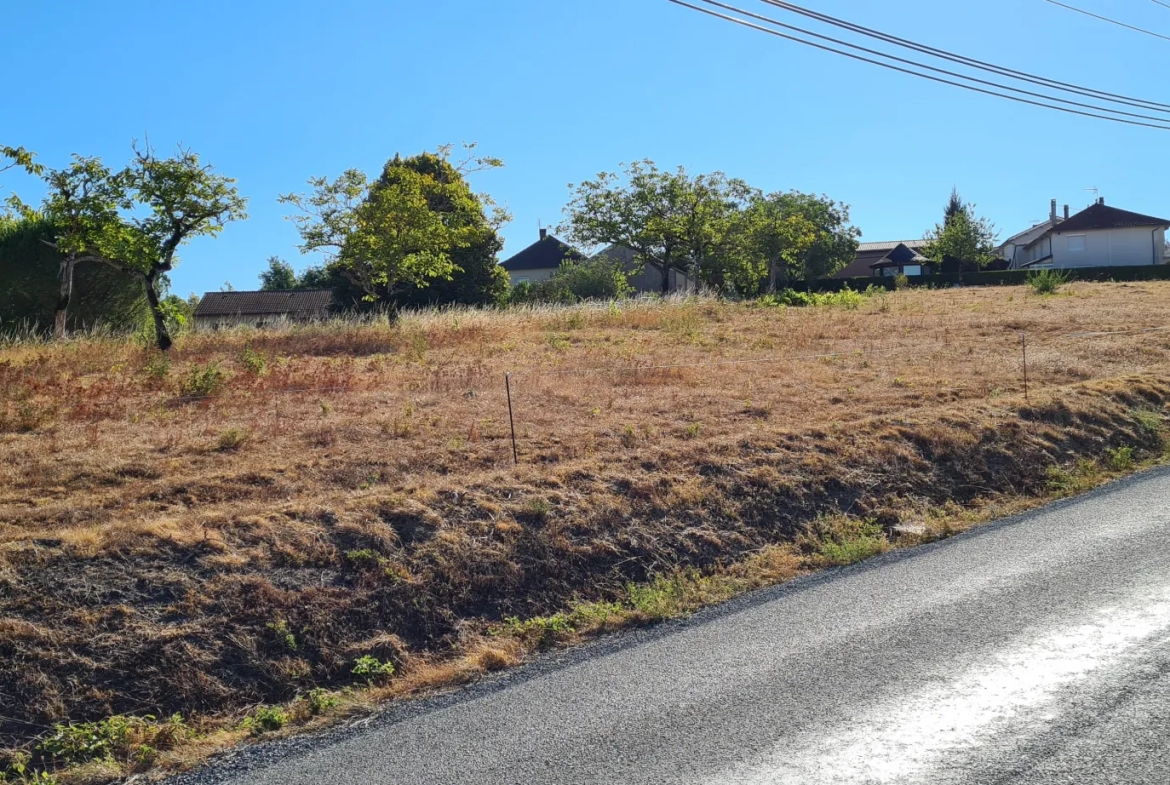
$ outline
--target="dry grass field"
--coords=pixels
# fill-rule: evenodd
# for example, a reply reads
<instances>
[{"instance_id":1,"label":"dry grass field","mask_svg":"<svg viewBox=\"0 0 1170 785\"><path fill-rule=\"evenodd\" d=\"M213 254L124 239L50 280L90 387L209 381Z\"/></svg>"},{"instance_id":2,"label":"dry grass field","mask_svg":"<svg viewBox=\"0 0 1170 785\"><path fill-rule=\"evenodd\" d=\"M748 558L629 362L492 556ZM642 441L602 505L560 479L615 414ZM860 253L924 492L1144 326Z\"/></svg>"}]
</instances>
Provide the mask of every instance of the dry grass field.
<instances>
[{"instance_id":1,"label":"dry grass field","mask_svg":"<svg viewBox=\"0 0 1170 785\"><path fill-rule=\"evenodd\" d=\"M396 324L346 323L276 330L186 334L166 361L130 340L81 337L63 344L11 343L0 350L0 737L14 748L47 738L58 723L182 714L183 734L132 727L105 773L181 760L174 736L225 725L257 733L334 703L333 691L365 681L398 695L513 663L528 651L618 618L656 619L663 594L726 594L874 552L901 538L928 537L956 517L1009 511L1161 454L1161 424L1170 395L1170 329L1170 290L1168 283L1069 285L1056 296L1037 297L1022 287L896 292L845 305L787 309L700 299L558 309L409 314ZM87 759L61 741L33 754L46 765ZM520 463L513 465L504 375L510 372ZM1024 400L1020 333L1027 333L1030 401ZM279 718L255 710L263 704L293 706ZM715 574L739 576L733 584L703 584Z\"/></svg>"}]
</instances>

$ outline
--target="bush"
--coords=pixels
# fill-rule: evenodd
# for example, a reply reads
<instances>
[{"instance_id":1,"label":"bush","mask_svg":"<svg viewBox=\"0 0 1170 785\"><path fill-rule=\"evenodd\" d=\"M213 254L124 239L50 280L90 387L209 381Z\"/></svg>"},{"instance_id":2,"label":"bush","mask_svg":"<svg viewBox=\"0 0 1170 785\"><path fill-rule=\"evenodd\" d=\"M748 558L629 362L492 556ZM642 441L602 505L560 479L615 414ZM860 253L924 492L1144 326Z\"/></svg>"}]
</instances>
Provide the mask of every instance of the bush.
<instances>
[{"instance_id":1,"label":"bush","mask_svg":"<svg viewBox=\"0 0 1170 785\"><path fill-rule=\"evenodd\" d=\"M390 662L383 662L372 656L366 655L357 659L351 673L364 678L371 684L389 679L395 672L395 666Z\"/></svg>"},{"instance_id":2,"label":"bush","mask_svg":"<svg viewBox=\"0 0 1170 785\"><path fill-rule=\"evenodd\" d=\"M240 354L239 361L248 371L257 376L261 375L265 372L267 365L267 358L263 353L253 349L250 345L244 347Z\"/></svg>"},{"instance_id":3,"label":"bush","mask_svg":"<svg viewBox=\"0 0 1170 785\"><path fill-rule=\"evenodd\" d=\"M1034 292L1040 295L1048 295L1055 294L1060 288L1070 280L1070 276L1057 270L1041 270L1029 274L1027 282Z\"/></svg>"},{"instance_id":4,"label":"bush","mask_svg":"<svg viewBox=\"0 0 1170 785\"><path fill-rule=\"evenodd\" d=\"M267 706L259 708L241 724L241 727L255 736L268 732L278 731L286 724L289 718L287 712L277 706Z\"/></svg>"},{"instance_id":5,"label":"bush","mask_svg":"<svg viewBox=\"0 0 1170 785\"><path fill-rule=\"evenodd\" d=\"M217 440L217 449L222 452L226 452L238 450L241 447L249 440L250 436L247 431L236 428L230 428L222 433Z\"/></svg>"},{"instance_id":6,"label":"bush","mask_svg":"<svg viewBox=\"0 0 1170 785\"><path fill-rule=\"evenodd\" d=\"M527 291L526 299L532 301L569 304L587 300L614 300L628 297L634 292L628 281L623 263L604 257L578 262L567 262L549 279L530 286Z\"/></svg>"},{"instance_id":7,"label":"bush","mask_svg":"<svg viewBox=\"0 0 1170 785\"><path fill-rule=\"evenodd\" d=\"M219 364L216 362L203 366L196 364L191 367L187 374L179 383L179 396L186 398L210 398L221 392L226 383L226 374L219 368Z\"/></svg>"},{"instance_id":8,"label":"bush","mask_svg":"<svg viewBox=\"0 0 1170 785\"><path fill-rule=\"evenodd\" d=\"M858 308L866 299L879 291L876 287L871 286L864 292L858 292L846 286L839 291L819 292L802 292L789 288L773 294L764 295L759 301L761 305L777 307L781 306L792 307L812 307L835 306L850 310Z\"/></svg>"}]
</instances>

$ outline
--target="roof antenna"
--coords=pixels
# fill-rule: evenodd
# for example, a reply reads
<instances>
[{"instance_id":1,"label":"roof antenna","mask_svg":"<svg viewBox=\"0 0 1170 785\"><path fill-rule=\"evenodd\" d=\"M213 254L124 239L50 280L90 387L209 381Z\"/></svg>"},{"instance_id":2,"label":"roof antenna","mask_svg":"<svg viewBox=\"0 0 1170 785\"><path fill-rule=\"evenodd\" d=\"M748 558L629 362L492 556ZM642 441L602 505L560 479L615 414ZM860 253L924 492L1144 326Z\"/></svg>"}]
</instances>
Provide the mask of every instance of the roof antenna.
<instances>
[{"instance_id":1,"label":"roof antenna","mask_svg":"<svg viewBox=\"0 0 1170 785\"><path fill-rule=\"evenodd\" d=\"M1087 192L1094 192L1094 204L1099 201L1099 189L1095 187L1090 187L1090 188L1083 189Z\"/></svg>"}]
</instances>

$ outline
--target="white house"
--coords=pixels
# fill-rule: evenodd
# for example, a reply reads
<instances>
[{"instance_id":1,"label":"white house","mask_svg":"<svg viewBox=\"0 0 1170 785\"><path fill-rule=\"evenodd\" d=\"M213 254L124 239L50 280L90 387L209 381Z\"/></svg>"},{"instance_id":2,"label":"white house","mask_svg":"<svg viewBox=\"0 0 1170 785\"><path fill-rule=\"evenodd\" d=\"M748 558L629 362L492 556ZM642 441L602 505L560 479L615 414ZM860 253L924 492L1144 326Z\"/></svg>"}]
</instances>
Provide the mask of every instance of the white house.
<instances>
[{"instance_id":1,"label":"white house","mask_svg":"<svg viewBox=\"0 0 1170 785\"><path fill-rule=\"evenodd\" d=\"M1112 266L1147 266L1165 263L1166 231L1170 226L1170 220L1135 213L1108 206L1101 199L1085 210L1062 221L1055 214L1055 204L1051 220L1012 238L1001 249L1001 253L1012 262L1012 269L1061 269Z\"/></svg>"},{"instance_id":2,"label":"white house","mask_svg":"<svg viewBox=\"0 0 1170 785\"><path fill-rule=\"evenodd\" d=\"M1058 215L1057 208L1057 200L1052 199L1049 219L1033 226L1009 238L996 249L997 256L1008 261L1011 269L1020 269L1027 260L1027 249L1037 240L1042 237L1064 220L1069 218L1069 206L1065 204L1063 218Z\"/></svg>"}]
</instances>

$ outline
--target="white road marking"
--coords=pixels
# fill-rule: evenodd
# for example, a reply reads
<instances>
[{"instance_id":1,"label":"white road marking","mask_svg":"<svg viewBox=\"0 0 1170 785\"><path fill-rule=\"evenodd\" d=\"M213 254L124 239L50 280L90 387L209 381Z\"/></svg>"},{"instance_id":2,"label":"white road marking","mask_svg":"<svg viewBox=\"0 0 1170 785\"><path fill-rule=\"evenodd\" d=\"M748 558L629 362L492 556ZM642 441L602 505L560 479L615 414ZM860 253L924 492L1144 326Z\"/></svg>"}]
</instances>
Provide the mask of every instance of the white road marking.
<instances>
[{"instance_id":1,"label":"white road marking","mask_svg":"<svg viewBox=\"0 0 1170 785\"><path fill-rule=\"evenodd\" d=\"M949 754L974 749L1022 711L1042 707L1060 689L1079 682L1153 636L1170 630L1170 588L1160 587L1135 597L1126 606L1101 609L1089 623L1024 642L999 654L978 669L961 674L944 686L932 687L891 704L873 707L846 728L815 735L774 750L761 759L733 767L712 780L719 785L846 785L927 782ZM1054 705L1048 715L1049 720L1059 711Z\"/></svg>"}]
</instances>

